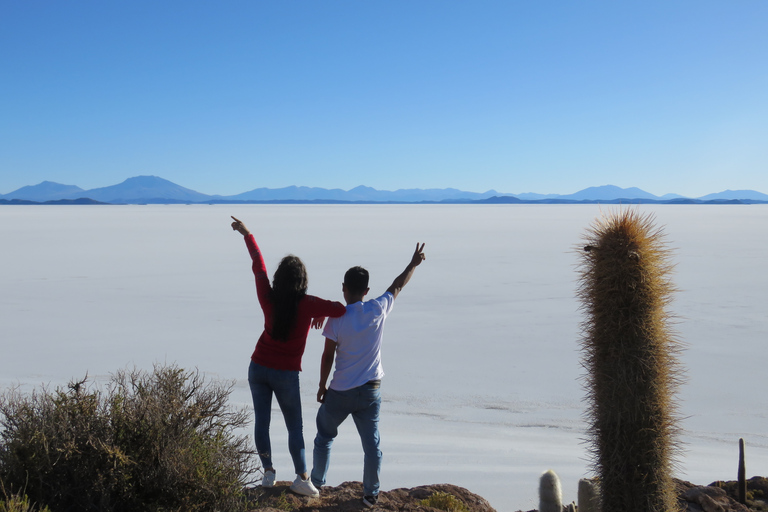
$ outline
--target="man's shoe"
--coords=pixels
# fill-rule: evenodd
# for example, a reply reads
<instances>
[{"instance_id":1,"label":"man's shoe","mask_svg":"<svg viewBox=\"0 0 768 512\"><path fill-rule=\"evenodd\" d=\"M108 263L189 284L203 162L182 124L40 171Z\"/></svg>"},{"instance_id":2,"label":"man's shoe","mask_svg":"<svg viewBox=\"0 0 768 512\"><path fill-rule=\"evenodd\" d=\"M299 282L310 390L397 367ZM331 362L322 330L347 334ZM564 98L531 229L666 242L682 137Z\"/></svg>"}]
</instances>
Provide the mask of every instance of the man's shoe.
<instances>
[{"instance_id":1,"label":"man's shoe","mask_svg":"<svg viewBox=\"0 0 768 512\"><path fill-rule=\"evenodd\" d=\"M262 487L273 487L275 482L276 474L275 470L270 471L265 469L262 479Z\"/></svg>"},{"instance_id":2,"label":"man's shoe","mask_svg":"<svg viewBox=\"0 0 768 512\"><path fill-rule=\"evenodd\" d=\"M373 495L375 496L365 496L362 501L365 506L370 507L374 507L376 504L378 500L378 495Z\"/></svg>"},{"instance_id":3,"label":"man's shoe","mask_svg":"<svg viewBox=\"0 0 768 512\"><path fill-rule=\"evenodd\" d=\"M319 497L319 492L309 479L304 480L298 474L296 478L290 487L290 490L297 494L305 496L314 497Z\"/></svg>"}]
</instances>

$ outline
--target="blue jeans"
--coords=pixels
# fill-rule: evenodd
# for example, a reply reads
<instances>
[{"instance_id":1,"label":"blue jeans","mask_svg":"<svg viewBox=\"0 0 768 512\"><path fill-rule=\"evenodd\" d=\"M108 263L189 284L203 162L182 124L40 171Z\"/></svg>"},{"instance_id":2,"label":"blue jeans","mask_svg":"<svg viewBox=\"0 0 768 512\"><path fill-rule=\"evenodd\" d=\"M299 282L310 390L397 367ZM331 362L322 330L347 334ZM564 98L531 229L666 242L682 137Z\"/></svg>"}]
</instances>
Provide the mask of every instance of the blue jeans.
<instances>
[{"instance_id":1,"label":"blue jeans","mask_svg":"<svg viewBox=\"0 0 768 512\"><path fill-rule=\"evenodd\" d=\"M316 421L318 432L314 441L312 481L318 488L325 484L328 469L331 446L338 433L338 427L351 413L361 439L364 455L363 487L366 496L374 496L378 494L380 485L379 477L380 473L382 454L379 448L380 440L378 427L381 401L380 390L380 381L371 381L361 386L344 391L327 390L324 403L319 408Z\"/></svg>"},{"instance_id":2,"label":"blue jeans","mask_svg":"<svg viewBox=\"0 0 768 512\"><path fill-rule=\"evenodd\" d=\"M277 400L283 415L288 432L288 443L296 474L304 474L307 470L306 466L299 379L299 371L279 370L270 368L251 362L249 367L248 378L254 406L255 418L254 430L256 447L264 469L272 468L271 445L269 431L270 427L272 398L273 392Z\"/></svg>"}]
</instances>

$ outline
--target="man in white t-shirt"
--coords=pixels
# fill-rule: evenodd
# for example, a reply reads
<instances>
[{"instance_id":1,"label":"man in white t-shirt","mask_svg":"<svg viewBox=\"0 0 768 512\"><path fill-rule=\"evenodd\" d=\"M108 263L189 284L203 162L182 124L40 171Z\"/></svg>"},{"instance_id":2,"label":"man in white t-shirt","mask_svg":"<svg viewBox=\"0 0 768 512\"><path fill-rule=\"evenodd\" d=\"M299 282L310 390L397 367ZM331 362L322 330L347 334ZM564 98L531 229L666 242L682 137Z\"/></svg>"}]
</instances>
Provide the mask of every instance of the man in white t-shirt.
<instances>
[{"instance_id":1,"label":"man in white t-shirt","mask_svg":"<svg viewBox=\"0 0 768 512\"><path fill-rule=\"evenodd\" d=\"M361 439L364 452L363 503L370 507L376 504L380 487L379 480L382 453L379 448L379 435L378 426L381 400L380 385L384 373L381 362L381 344L385 319L392 309L396 297L411 278L415 269L425 258L423 251L424 244L418 245L408 266L394 281L384 294L377 298L362 302L368 291L368 272L361 267L353 267L346 272L343 285L343 293L348 309L342 317L329 319L323 332L326 342L321 364L320 383L317 398L321 404L317 416L317 433L314 443L312 481L318 489L326 483L331 445L338 432L338 427L351 413ZM329 389L325 387L335 360L335 369Z\"/></svg>"}]
</instances>

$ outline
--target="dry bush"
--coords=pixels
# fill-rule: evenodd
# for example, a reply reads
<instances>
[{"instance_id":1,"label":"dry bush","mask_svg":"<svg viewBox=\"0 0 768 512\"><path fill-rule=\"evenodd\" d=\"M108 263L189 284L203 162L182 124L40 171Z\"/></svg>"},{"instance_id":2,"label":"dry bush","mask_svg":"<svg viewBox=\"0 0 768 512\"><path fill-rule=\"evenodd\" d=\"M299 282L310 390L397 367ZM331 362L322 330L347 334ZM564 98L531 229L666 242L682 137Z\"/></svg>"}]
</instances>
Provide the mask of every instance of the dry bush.
<instances>
[{"instance_id":1,"label":"dry bush","mask_svg":"<svg viewBox=\"0 0 768 512\"><path fill-rule=\"evenodd\" d=\"M5 487L13 492L26 494L34 502L46 505L56 511L241 510L244 506L243 487L252 481L258 470L248 437L235 435L235 430L246 425L248 416L245 410L231 410L226 403L233 386L207 381L197 372L189 372L172 365L155 367L151 373L137 370L116 372L104 391L88 385L87 378L52 392L45 388L27 395L11 389L0 396L0 476Z\"/></svg>"}]
</instances>

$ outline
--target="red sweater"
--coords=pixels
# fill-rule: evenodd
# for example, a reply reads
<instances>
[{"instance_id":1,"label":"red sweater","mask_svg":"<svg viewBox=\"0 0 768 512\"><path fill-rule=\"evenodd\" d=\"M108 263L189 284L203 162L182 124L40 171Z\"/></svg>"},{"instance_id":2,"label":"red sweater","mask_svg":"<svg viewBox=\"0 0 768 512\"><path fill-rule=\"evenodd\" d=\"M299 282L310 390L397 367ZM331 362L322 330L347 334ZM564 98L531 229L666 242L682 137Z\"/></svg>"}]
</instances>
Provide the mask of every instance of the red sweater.
<instances>
[{"instance_id":1,"label":"red sweater","mask_svg":"<svg viewBox=\"0 0 768 512\"><path fill-rule=\"evenodd\" d=\"M272 290L262 255L253 235L245 236L245 241L253 262L252 267L255 277L258 299L264 314L265 321L264 330L259 339L250 360L257 364L278 370L301 370L301 360L304 352L312 318L321 317L339 317L345 314L347 308L339 302L328 301L311 295L306 295L300 300L294 327L292 328L286 341L279 341L272 338L272 316L273 306L271 296Z\"/></svg>"}]
</instances>

